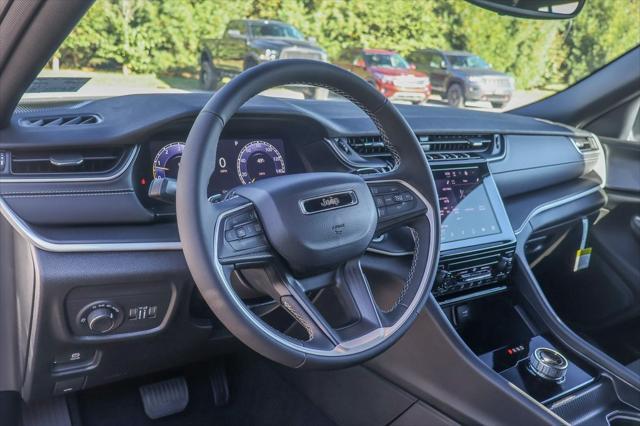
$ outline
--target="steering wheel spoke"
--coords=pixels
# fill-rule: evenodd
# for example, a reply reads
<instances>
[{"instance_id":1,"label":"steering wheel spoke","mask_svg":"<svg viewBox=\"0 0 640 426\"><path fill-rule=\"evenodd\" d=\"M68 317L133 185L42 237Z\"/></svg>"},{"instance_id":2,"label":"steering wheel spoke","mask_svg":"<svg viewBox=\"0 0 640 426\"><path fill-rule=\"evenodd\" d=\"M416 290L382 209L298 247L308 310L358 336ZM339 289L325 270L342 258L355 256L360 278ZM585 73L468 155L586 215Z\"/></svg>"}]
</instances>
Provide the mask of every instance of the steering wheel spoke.
<instances>
[{"instance_id":1,"label":"steering wheel spoke","mask_svg":"<svg viewBox=\"0 0 640 426\"><path fill-rule=\"evenodd\" d=\"M421 194L405 181L399 179L387 180L372 180L366 179L375 203L378 215L378 224L376 230L378 234L387 230L409 224L415 219L428 213L429 205Z\"/></svg>"},{"instance_id":2,"label":"steering wheel spoke","mask_svg":"<svg viewBox=\"0 0 640 426\"><path fill-rule=\"evenodd\" d=\"M351 260L343 265L338 271L336 278L336 289L338 294L342 299L341 305L348 311L347 315L355 319L353 324L340 330L343 339L351 339L354 335L360 335L375 329L382 328L381 317L382 313L378 307L367 279L362 270L359 260Z\"/></svg>"},{"instance_id":3,"label":"steering wheel spoke","mask_svg":"<svg viewBox=\"0 0 640 426\"><path fill-rule=\"evenodd\" d=\"M282 307L305 331L309 338L304 342L305 346L326 350L331 350L340 344L340 338L336 332L314 305L312 301L306 294L307 289L304 283L293 277L288 271L287 267L277 260L264 267L243 270L243 274L247 277L250 283L260 291L268 295Z\"/></svg>"}]
</instances>

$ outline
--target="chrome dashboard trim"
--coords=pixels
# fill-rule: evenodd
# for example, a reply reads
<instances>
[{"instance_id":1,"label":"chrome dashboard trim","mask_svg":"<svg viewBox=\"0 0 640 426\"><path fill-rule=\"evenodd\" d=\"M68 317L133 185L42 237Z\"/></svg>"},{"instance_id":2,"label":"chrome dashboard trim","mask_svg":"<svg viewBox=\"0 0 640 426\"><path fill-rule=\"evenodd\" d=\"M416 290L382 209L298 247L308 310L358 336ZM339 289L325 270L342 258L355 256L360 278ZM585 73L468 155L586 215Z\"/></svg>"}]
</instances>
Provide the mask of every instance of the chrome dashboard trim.
<instances>
[{"instance_id":1,"label":"chrome dashboard trim","mask_svg":"<svg viewBox=\"0 0 640 426\"><path fill-rule=\"evenodd\" d=\"M181 242L121 242L72 243L59 243L48 240L40 236L9 207L3 197L0 195L0 213L17 232L35 246L43 250L51 252L69 253L78 252L111 252L134 251L163 251L182 250Z\"/></svg>"},{"instance_id":2,"label":"chrome dashboard trim","mask_svg":"<svg viewBox=\"0 0 640 426\"><path fill-rule=\"evenodd\" d=\"M2 196L0 196L0 213L18 233L40 249L51 252L71 253L76 252L112 252L135 251L171 251L182 250L181 241L153 242L122 242L64 243L56 242L45 239L39 235L11 209ZM550 209L563 205L592 194L600 190L599 185L588 190L555 200L537 207L528 215L518 229L513 232L519 235L534 216ZM368 248L369 252L385 255L391 254L384 251ZM403 253L397 255L407 255L410 253Z\"/></svg>"},{"instance_id":3,"label":"chrome dashboard trim","mask_svg":"<svg viewBox=\"0 0 640 426\"><path fill-rule=\"evenodd\" d=\"M543 212L560 206L595 193L600 190L600 186L596 186L582 192L578 193L562 198L540 205L530 212L528 216L524 220L518 229L513 232L517 235L520 234L533 217Z\"/></svg>"},{"instance_id":4,"label":"chrome dashboard trim","mask_svg":"<svg viewBox=\"0 0 640 426\"><path fill-rule=\"evenodd\" d=\"M140 145L134 145L129 151L128 155L124 162L114 171L106 175L75 177L4 177L0 178L0 183L64 183L87 182L103 182L116 179L122 175L132 164L137 157L140 150Z\"/></svg>"}]
</instances>

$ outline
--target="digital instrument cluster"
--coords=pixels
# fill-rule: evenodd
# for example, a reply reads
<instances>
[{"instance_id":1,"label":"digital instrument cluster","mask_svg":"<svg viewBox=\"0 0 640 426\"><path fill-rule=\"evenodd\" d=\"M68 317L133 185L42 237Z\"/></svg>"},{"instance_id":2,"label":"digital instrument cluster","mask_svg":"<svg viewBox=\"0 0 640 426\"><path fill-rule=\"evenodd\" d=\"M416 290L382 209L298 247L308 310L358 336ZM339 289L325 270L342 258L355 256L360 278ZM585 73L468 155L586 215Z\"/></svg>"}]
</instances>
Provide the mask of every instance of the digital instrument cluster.
<instances>
[{"instance_id":1,"label":"digital instrument cluster","mask_svg":"<svg viewBox=\"0 0 640 426\"><path fill-rule=\"evenodd\" d=\"M220 140L218 145L215 168L209 188L210 194L223 194L235 186L248 184L264 178L287 174L287 166L284 154L284 144L282 139L272 138L226 138ZM152 178L177 178L182 154L185 145L184 142L172 142L161 147L155 155L152 165Z\"/></svg>"}]
</instances>

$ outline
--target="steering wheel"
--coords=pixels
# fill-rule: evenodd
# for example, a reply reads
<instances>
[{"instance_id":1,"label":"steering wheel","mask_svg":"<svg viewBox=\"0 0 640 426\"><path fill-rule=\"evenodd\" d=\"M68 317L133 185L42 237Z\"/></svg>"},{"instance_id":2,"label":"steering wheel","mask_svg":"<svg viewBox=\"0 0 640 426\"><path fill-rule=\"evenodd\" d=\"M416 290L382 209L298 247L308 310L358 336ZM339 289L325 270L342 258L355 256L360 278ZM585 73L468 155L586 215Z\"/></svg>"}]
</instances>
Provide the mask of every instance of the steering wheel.
<instances>
[{"instance_id":1,"label":"steering wheel","mask_svg":"<svg viewBox=\"0 0 640 426\"><path fill-rule=\"evenodd\" d=\"M296 368L337 368L364 361L382 352L399 339L411 325L429 297L439 254L439 212L433 177L415 134L393 104L366 82L348 71L322 62L292 59L266 63L249 69L235 78L213 96L199 114L189 134L181 161L177 186L177 221L185 258L196 285L212 311L231 333L255 351L279 363ZM394 160L391 171L365 175L329 172L294 174L267 178L230 190L222 201L212 203L207 197L207 189L217 161L217 148L223 127L247 100L267 89L287 84L302 84L326 88L350 100L372 119ZM359 260L375 236L399 226L409 226L415 245L410 270L394 303L385 310L377 304ZM253 287L275 300L306 331L307 339L293 337L267 324L245 304L232 285L232 275L239 270L251 274ZM333 326L312 302L308 292L332 285L339 296L339 305L350 320L347 325Z\"/></svg>"}]
</instances>

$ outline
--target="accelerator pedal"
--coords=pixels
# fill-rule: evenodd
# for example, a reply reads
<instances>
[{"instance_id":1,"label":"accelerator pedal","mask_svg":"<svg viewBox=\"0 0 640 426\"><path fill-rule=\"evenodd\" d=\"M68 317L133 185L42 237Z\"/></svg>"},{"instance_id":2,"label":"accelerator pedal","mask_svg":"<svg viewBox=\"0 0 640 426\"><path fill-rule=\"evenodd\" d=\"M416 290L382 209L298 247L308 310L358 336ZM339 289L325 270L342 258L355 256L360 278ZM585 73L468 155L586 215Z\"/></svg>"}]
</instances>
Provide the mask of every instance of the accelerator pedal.
<instances>
[{"instance_id":1,"label":"accelerator pedal","mask_svg":"<svg viewBox=\"0 0 640 426\"><path fill-rule=\"evenodd\" d=\"M213 396L214 404L217 407L226 406L229 402L230 398L230 394L226 370L224 362L209 365L209 378Z\"/></svg>"},{"instance_id":2,"label":"accelerator pedal","mask_svg":"<svg viewBox=\"0 0 640 426\"><path fill-rule=\"evenodd\" d=\"M189 393L186 379L182 376L146 385L140 386L139 390L146 415L151 419L156 419L182 412L186 407L189 401Z\"/></svg>"}]
</instances>

